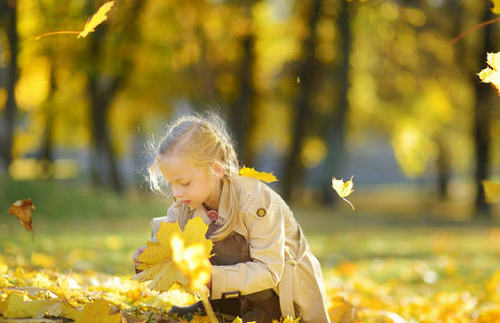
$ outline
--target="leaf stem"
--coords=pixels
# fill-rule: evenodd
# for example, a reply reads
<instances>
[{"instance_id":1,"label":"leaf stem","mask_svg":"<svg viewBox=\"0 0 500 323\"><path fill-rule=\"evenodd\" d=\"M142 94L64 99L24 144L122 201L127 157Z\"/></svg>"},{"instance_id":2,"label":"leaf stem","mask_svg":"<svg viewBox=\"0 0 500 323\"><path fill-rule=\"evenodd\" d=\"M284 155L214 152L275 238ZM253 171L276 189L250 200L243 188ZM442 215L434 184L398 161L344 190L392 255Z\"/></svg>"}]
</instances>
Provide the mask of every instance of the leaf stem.
<instances>
[{"instance_id":1,"label":"leaf stem","mask_svg":"<svg viewBox=\"0 0 500 323\"><path fill-rule=\"evenodd\" d=\"M342 197L342 199L350 205L353 211L355 210L355 208L352 203L345 198Z\"/></svg>"},{"instance_id":2,"label":"leaf stem","mask_svg":"<svg viewBox=\"0 0 500 323\"><path fill-rule=\"evenodd\" d=\"M38 40L43 37L52 35L63 34L78 34L81 32L77 31L58 31L54 32L50 32L42 34L36 37L36 40Z\"/></svg>"},{"instance_id":3,"label":"leaf stem","mask_svg":"<svg viewBox=\"0 0 500 323\"><path fill-rule=\"evenodd\" d=\"M453 39L450 43L450 45L453 45L461 39L468 35L470 33L487 25L500 21L500 18L495 18L482 23L475 26L465 31L458 36Z\"/></svg>"},{"instance_id":4,"label":"leaf stem","mask_svg":"<svg viewBox=\"0 0 500 323\"><path fill-rule=\"evenodd\" d=\"M203 306L204 305L206 313L209 318L211 323L219 323L216 317L212 307L208 299L208 290L204 285L199 291L201 298Z\"/></svg>"}]
</instances>

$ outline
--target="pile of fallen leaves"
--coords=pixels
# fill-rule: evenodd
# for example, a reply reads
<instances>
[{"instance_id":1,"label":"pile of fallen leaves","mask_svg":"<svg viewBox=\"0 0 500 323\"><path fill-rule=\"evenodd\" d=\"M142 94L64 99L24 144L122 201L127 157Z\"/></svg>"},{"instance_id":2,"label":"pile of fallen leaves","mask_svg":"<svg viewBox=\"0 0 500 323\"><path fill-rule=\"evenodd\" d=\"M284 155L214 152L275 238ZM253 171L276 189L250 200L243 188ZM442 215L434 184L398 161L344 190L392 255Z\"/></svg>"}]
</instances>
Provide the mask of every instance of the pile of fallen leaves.
<instances>
[{"instance_id":1,"label":"pile of fallen leaves","mask_svg":"<svg viewBox=\"0 0 500 323\"><path fill-rule=\"evenodd\" d=\"M406 258L397 259L388 257L355 262L341 262L324 269L329 314L332 321L344 323L356 322L433 323L437 322L450 323L468 322L481 323L500 323L500 269L488 270L480 262L469 266L472 271L467 272L457 270L458 263L477 261L477 257L462 258L466 255L441 245L446 242L441 235L435 257L426 260ZM13 266L13 257L22 257L13 243L3 242L4 256L0 253L0 322L121 322L188 322L183 318L174 317L166 314L173 305L189 305L199 300L194 294L181 288L179 283L191 290L188 281L205 270L203 266L196 266L193 271L185 269L178 272L175 279L158 281L153 290L129 276L115 276L92 271L64 273L48 269L43 259L50 259L50 255L32 252L31 259L24 259ZM28 230L32 229L30 212L33 208L31 201L13 203L11 211ZM149 254L144 253L144 275L156 276L162 272L155 263L166 264L174 258L151 259L156 252ZM161 236L175 236L174 228L162 225L158 234L159 241L147 243L153 252L155 248L168 252L168 245ZM497 247L500 236L498 228L490 228L490 242ZM499 259L494 247L491 253L481 255L493 264ZM393 273L387 281L375 280L375 272ZM211 322L207 316L194 316L190 322ZM182 259L189 254L188 245L181 249ZM191 255L200 255L195 247ZM288 319L288 323L295 321Z\"/></svg>"},{"instance_id":2,"label":"pile of fallen leaves","mask_svg":"<svg viewBox=\"0 0 500 323\"><path fill-rule=\"evenodd\" d=\"M29 271L22 268L9 268L0 255L0 322L21 322L15 319L25 318L40 319L31 322L102 322L188 322L184 319L171 317L166 312L174 305L185 305L194 303L198 298L178 287L162 293L148 289L145 285L132 280L130 276L115 276L98 273L63 273L42 269ZM325 273L330 316L333 322L392 322L396 323L415 322L429 323L442 322L452 322L500 323L500 269L483 285L475 288L465 285L463 289L445 290L430 292L423 290L414 290L414 286L395 279L383 284L377 283L368 277L359 273L356 264L343 263ZM194 316L190 322L209 322L209 318L202 316ZM428 270L415 266L415 275L428 275Z\"/></svg>"},{"instance_id":3,"label":"pile of fallen leaves","mask_svg":"<svg viewBox=\"0 0 500 323\"><path fill-rule=\"evenodd\" d=\"M195 301L194 296L179 289L161 294L151 291L144 285L131 280L127 277L119 277L96 273L80 274L63 274L48 270L26 271L21 268L11 271L6 269L6 265L0 261L0 267L4 271L0 277L0 322L18 322L14 319L26 318L45 319L41 322L51 321L60 322L70 319L76 322L162 322L172 318L167 316L165 311L174 304L188 304ZM198 317L198 322L205 322ZM180 318L178 322L185 322Z\"/></svg>"}]
</instances>

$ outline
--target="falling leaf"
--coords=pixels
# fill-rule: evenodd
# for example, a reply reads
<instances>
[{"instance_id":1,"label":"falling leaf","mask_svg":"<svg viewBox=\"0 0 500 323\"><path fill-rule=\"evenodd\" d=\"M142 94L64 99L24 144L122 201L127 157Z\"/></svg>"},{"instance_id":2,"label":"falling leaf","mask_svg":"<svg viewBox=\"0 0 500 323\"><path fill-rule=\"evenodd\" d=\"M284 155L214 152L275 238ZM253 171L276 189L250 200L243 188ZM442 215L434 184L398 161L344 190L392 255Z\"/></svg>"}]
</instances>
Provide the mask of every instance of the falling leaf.
<instances>
[{"instance_id":1,"label":"falling leaf","mask_svg":"<svg viewBox=\"0 0 500 323\"><path fill-rule=\"evenodd\" d=\"M500 96L500 71L499 73L500 65L500 52L495 53L487 53L487 63L489 66L482 70L478 75L483 83L490 83L495 89Z\"/></svg>"},{"instance_id":2,"label":"falling leaf","mask_svg":"<svg viewBox=\"0 0 500 323\"><path fill-rule=\"evenodd\" d=\"M300 78L298 75L296 78L296 83L299 84L300 82Z\"/></svg>"},{"instance_id":3,"label":"falling leaf","mask_svg":"<svg viewBox=\"0 0 500 323\"><path fill-rule=\"evenodd\" d=\"M31 210L34 210L35 208L30 198L23 200L19 200L12 204L7 213L14 215L19 219L21 223L28 231L32 231L33 227L32 226L32 217Z\"/></svg>"},{"instance_id":4,"label":"falling leaf","mask_svg":"<svg viewBox=\"0 0 500 323\"><path fill-rule=\"evenodd\" d=\"M138 256L141 264L137 267L143 271L132 278L142 282L147 281L151 281L148 287L153 290L166 291L170 289L174 283L194 289L203 281L206 274L200 268L202 263L207 263L203 259L208 261L213 244L212 242L204 237L207 227L201 218L196 218L189 221L186 226L184 232L180 229L177 223L162 223L156 236L158 242L154 242L148 241L146 249ZM175 264L181 264L181 269ZM184 243L187 244L185 248Z\"/></svg>"},{"instance_id":5,"label":"falling leaf","mask_svg":"<svg viewBox=\"0 0 500 323\"><path fill-rule=\"evenodd\" d=\"M487 180L483 180L482 182L484 189L486 201L489 203L494 203L500 201L500 182L491 181Z\"/></svg>"},{"instance_id":6,"label":"falling leaf","mask_svg":"<svg viewBox=\"0 0 500 323\"><path fill-rule=\"evenodd\" d=\"M85 37L91 32L94 32L96 27L107 19L107 18L106 14L110 11L114 4L114 1L109 1L100 7L96 13L89 19L85 25L83 30L76 38Z\"/></svg>"},{"instance_id":7,"label":"falling leaf","mask_svg":"<svg viewBox=\"0 0 500 323\"><path fill-rule=\"evenodd\" d=\"M493 13L498 14L500 14L500 0L492 0L493 5L494 5L492 9L491 9Z\"/></svg>"},{"instance_id":8,"label":"falling leaf","mask_svg":"<svg viewBox=\"0 0 500 323\"><path fill-rule=\"evenodd\" d=\"M336 191L339 196L351 206L352 210L354 210L355 209L351 202L346 199L345 197L349 196L353 191L353 175L350 180L344 183L343 179L338 180L334 177L332 177L332 188Z\"/></svg>"},{"instance_id":9,"label":"falling leaf","mask_svg":"<svg viewBox=\"0 0 500 323\"><path fill-rule=\"evenodd\" d=\"M239 174L239 175L244 176L255 178L265 182L270 183L274 182L279 180L271 173L261 172L257 171L253 168L244 167L240 169Z\"/></svg>"},{"instance_id":10,"label":"falling leaf","mask_svg":"<svg viewBox=\"0 0 500 323\"><path fill-rule=\"evenodd\" d=\"M94 32L96 27L107 19L107 13L110 11L114 4L114 1L109 1L101 6L94 15L91 16L86 23L82 31L61 31L45 33L40 35L36 37L37 40L43 37L51 35L64 34L78 34L77 38L85 38L90 32Z\"/></svg>"}]
</instances>

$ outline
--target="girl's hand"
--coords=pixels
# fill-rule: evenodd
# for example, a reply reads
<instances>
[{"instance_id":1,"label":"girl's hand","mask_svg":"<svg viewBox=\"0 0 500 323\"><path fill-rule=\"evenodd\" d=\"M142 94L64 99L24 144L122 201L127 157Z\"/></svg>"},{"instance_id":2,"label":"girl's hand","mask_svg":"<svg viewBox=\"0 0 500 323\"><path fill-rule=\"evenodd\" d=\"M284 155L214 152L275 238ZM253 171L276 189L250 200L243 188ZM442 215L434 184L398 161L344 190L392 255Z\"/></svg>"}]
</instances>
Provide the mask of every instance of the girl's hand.
<instances>
[{"instance_id":1,"label":"girl's hand","mask_svg":"<svg viewBox=\"0 0 500 323\"><path fill-rule=\"evenodd\" d=\"M141 263L139 259L139 255L146 249L146 246L141 246L140 248L136 250L133 256L134 266L135 264L135 269L136 273L138 273L142 271L137 268Z\"/></svg>"}]
</instances>

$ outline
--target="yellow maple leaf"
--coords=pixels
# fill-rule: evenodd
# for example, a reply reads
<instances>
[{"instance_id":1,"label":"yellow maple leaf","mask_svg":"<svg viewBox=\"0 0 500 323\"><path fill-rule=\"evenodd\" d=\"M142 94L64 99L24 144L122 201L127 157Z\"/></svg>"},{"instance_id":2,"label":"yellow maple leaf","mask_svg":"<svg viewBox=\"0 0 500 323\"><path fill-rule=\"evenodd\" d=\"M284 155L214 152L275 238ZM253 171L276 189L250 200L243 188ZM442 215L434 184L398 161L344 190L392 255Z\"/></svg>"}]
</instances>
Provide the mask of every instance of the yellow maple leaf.
<instances>
[{"instance_id":1,"label":"yellow maple leaf","mask_svg":"<svg viewBox=\"0 0 500 323\"><path fill-rule=\"evenodd\" d=\"M355 209L351 202L346 199L346 197L350 195L353 191L353 175L350 180L344 183L343 179L338 180L334 177L332 177L332 188L336 191L339 196L340 197L350 205L353 210Z\"/></svg>"},{"instance_id":2,"label":"yellow maple leaf","mask_svg":"<svg viewBox=\"0 0 500 323\"><path fill-rule=\"evenodd\" d=\"M239 174L239 175L244 176L255 178L265 182L270 183L274 182L279 180L271 173L261 172L257 171L253 168L244 167L240 169Z\"/></svg>"},{"instance_id":3,"label":"yellow maple leaf","mask_svg":"<svg viewBox=\"0 0 500 323\"><path fill-rule=\"evenodd\" d=\"M492 0L493 5L494 5L492 9L491 9L493 13L498 14L500 14L500 0Z\"/></svg>"},{"instance_id":4,"label":"yellow maple leaf","mask_svg":"<svg viewBox=\"0 0 500 323\"><path fill-rule=\"evenodd\" d=\"M85 38L90 32L94 32L96 27L107 19L107 13L110 11L114 4L114 1L109 1L102 5L87 21L82 31L61 31L45 33L40 35L36 37L37 40L43 37L52 35L63 34L78 34L77 38Z\"/></svg>"},{"instance_id":5,"label":"yellow maple leaf","mask_svg":"<svg viewBox=\"0 0 500 323\"><path fill-rule=\"evenodd\" d=\"M64 317L74 320L74 323L86 323L90 322L97 323L119 323L122 319L122 315L119 313L114 314L112 311L113 309L112 304L105 300L101 299L98 299L88 304L81 310L66 310L64 313Z\"/></svg>"},{"instance_id":6,"label":"yellow maple leaf","mask_svg":"<svg viewBox=\"0 0 500 323\"><path fill-rule=\"evenodd\" d=\"M329 316L334 322L345 323L355 322L357 317L356 316L356 310L353 305L340 296L336 296L331 301L331 306L329 306L328 312Z\"/></svg>"},{"instance_id":7,"label":"yellow maple leaf","mask_svg":"<svg viewBox=\"0 0 500 323\"><path fill-rule=\"evenodd\" d=\"M282 321L274 320L273 319L272 323L299 323L300 321L300 317L299 317L295 319L289 316L286 316L288 317L282 319Z\"/></svg>"},{"instance_id":8,"label":"yellow maple leaf","mask_svg":"<svg viewBox=\"0 0 500 323\"><path fill-rule=\"evenodd\" d=\"M186 226L184 232L180 229L177 223L162 223L156 236L158 242L153 242L149 241L145 250L139 257L141 264L137 267L143 271L131 278L142 282L151 281L148 286L151 290L166 291L170 289L173 284L177 284L194 289L204 283L206 275L202 265L207 264L213 244L212 242L204 237L207 227L201 218L196 218L189 221Z\"/></svg>"},{"instance_id":9,"label":"yellow maple leaf","mask_svg":"<svg viewBox=\"0 0 500 323\"><path fill-rule=\"evenodd\" d=\"M500 201L500 182L491 181L487 180L483 180L482 182L485 194L485 198L488 203L494 203Z\"/></svg>"},{"instance_id":10,"label":"yellow maple leaf","mask_svg":"<svg viewBox=\"0 0 500 323\"><path fill-rule=\"evenodd\" d=\"M45 314L52 315L57 313L57 307L64 306L62 302L54 300L35 300L31 301L25 294L24 296L17 293L11 293L5 301L3 312L3 316L7 318L42 318Z\"/></svg>"},{"instance_id":11,"label":"yellow maple leaf","mask_svg":"<svg viewBox=\"0 0 500 323\"><path fill-rule=\"evenodd\" d=\"M110 11L114 4L114 1L109 1L100 7L96 13L92 16L89 19L85 25L83 30L81 31L77 37L78 38L82 37L86 37L90 32L94 32L96 27L107 19L107 18L106 14Z\"/></svg>"},{"instance_id":12,"label":"yellow maple leaf","mask_svg":"<svg viewBox=\"0 0 500 323\"><path fill-rule=\"evenodd\" d=\"M187 277L188 275L190 282L190 286L192 290L199 290L209 282L211 266L205 251L205 247L201 244L197 243L185 247L183 240L178 235L174 235L171 240L171 244L173 251L173 258L174 262Z\"/></svg>"},{"instance_id":13,"label":"yellow maple leaf","mask_svg":"<svg viewBox=\"0 0 500 323\"><path fill-rule=\"evenodd\" d=\"M24 318L31 317L40 310L40 302L30 302L26 295L21 295L17 293L11 293L7 298L5 302L5 308L3 311L3 316L7 318Z\"/></svg>"},{"instance_id":14,"label":"yellow maple leaf","mask_svg":"<svg viewBox=\"0 0 500 323\"><path fill-rule=\"evenodd\" d=\"M496 53L487 53L487 63L489 66L482 70L478 75L482 82L486 83L490 83L495 89L500 96L500 52Z\"/></svg>"}]
</instances>

